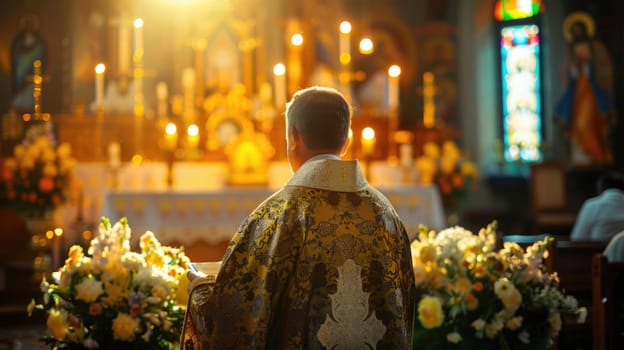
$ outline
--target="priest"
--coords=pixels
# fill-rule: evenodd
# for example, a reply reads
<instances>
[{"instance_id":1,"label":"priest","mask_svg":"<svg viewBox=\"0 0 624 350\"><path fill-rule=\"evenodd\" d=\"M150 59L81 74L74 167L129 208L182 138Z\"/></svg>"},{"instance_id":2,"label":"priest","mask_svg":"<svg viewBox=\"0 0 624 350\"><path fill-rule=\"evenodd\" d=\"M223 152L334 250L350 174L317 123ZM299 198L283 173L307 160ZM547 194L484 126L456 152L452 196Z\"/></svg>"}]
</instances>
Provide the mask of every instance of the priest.
<instances>
[{"instance_id":1,"label":"priest","mask_svg":"<svg viewBox=\"0 0 624 350\"><path fill-rule=\"evenodd\" d=\"M286 185L266 200L246 218L230 242L215 282L200 273L189 272L190 296L180 349L328 349L337 348L410 349L415 300L410 248L405 228L391 204L380 192L367 183L357 160L340 160L348 145L348 136L351 120L351 106L337 90L321 87L312 87L296 92L286 107L286 138L288 158L294 174Z\"/></svg>"}]
</instances>

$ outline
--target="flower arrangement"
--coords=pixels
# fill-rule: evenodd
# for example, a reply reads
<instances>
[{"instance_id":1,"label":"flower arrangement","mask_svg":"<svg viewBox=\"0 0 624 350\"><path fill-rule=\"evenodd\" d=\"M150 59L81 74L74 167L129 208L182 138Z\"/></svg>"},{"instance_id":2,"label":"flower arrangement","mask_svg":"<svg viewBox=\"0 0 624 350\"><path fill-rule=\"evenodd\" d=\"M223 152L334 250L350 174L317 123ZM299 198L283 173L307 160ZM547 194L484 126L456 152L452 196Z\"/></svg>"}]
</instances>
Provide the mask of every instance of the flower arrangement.
<instances>
[{"instance_id":1,"label":"flower arrangement","mask_svg":"<svg viewBox=\"0 0 624 350\"><path fill-rule=\"evenodd\" d=\"M189 260L181 249L162 246L150 230L140 237L140 253L131 252L129 242L131 230L125 217L112 226L108 219L102 218L99 228L99 235L92 240L86 255L81 246L71 246L65 265L52 274L52 282L42 281L43 302L37 305L33 299L28 307L29 315L36 309L47 311L47 326L50 334L42 340L52 348L87 349L174 349L179 340L186 307L188 282L186 275Z\"/></svg>"},{"instance_id":2,"label":"flower arrangement","mask_svg":"<svg viewBox=\"0 0 624 350\"><path fill-rule=\"evenodd\" d=\"M425 143L423 147L423 155L415 160L415 164L419 172L419 183L426 185L435 184L439 188L445 208L456 206L461 199L467 195L469 184L475 180L478 174L476 167L472 162L465 160L460 150L455 142L448 140L442 143L442 148L435 143L431 142Z\"/></svg>"},{"instance_id":3,"label":"flower arrangement","mask_svg":"<svg viewBox=\"0 0 624 350\"><path fill-rule=\"evenodd\" d=\"M579 324L585 321L587 310L583 307L579 307L576 299L559 291L557 274L546 272L543 260L548 256L548 248L553 238L549 237L525 249L514 243L506 243L500 251L495 250L496 235L495 230L496 224L492 223L476 235L458 226L448 228L437 233L421 227L418 239L411 244L415 280L417 291L417 305L414 335L414 347L429 349L547 349L561 328L562 316L566 314L576 317Z\"/></svg>"},{"instance_id":4,"label":"flower arrangement","mask_svg":"<svg viewBox=\"0 0 624 350\"><path fill-rule=\"evenodd\" d=\"M5 159L2 172L3 184L0 188L0 200L14 206L17 211L28 217L42 217L47 212L62 204L67 199L71 178L71 172L76 162L71 156L71 148L69 144L63 142L56 149L48 137L42 135L31 140L26 139L24 143L16 146L13 153L13 157Z\"/></svg>"}]
</instances>

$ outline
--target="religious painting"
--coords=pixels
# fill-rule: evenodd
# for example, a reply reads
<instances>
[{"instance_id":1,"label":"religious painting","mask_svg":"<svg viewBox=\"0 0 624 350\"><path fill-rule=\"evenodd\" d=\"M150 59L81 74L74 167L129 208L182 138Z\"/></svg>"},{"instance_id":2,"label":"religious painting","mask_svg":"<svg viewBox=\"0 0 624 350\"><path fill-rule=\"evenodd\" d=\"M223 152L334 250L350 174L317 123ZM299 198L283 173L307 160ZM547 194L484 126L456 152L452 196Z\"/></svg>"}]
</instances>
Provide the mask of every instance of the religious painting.
<instances>
[{"instance_id":1,"label":"religious painting","mask_svg":"<svg viewBox=\"0 0 624 350\"><path fill-rule=\"evenodd\" d=\"M41 61L41 70L45 70L47 47L39 31L40 20L37 15L28 12L19 19L19 31L13 41L11 47L11 70L12 96L11 107L19 112L28 112L33 110L34 100L33 94L34 90L34 85L32 77L34 72L34 61Z\"/></svg>"}]
</instances>

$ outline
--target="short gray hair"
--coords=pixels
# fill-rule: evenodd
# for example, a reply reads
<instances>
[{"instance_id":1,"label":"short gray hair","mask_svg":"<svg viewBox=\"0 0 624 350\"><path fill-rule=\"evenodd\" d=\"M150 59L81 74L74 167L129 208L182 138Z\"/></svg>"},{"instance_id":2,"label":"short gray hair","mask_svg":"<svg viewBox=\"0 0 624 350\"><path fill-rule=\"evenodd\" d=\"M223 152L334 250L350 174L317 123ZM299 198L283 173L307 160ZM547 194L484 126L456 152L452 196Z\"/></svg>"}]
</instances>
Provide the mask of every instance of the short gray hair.
<instances>
[{"instance_id":1,"label":"short gray hair","mask_svg":"<svg viewBox=\"0 0 624 350\"><path fill-rule=\"evenodd\" d=\"M343 95L335 89L326 87L314 86L296 92L286 106L287 127L295 128L301 137L305 145L311 150L316 151L323 150L339 152L347 141L351 120L352 108Z\"/></svg>"}]
</instances>

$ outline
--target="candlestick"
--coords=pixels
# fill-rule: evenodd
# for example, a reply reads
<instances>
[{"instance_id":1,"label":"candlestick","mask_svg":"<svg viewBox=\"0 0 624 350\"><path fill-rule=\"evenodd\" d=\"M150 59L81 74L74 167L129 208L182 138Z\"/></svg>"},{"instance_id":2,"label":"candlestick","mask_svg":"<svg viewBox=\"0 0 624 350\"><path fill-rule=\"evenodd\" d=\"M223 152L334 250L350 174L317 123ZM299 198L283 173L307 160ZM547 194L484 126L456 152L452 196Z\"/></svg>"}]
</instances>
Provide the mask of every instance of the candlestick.
<instances>
[{"instance_id":1,"label":"candlestick","mask_svg":"<svg viewBox=\"0 0 624 350\"><path fill-rule=\"evenodd\" d=\"M109 166L112 168L117 168L120 166L121 162L121 158L120 156L121 152L121 148L119 143L117 142L111 142L108 146Z\"/></svg>"},{"instance_id":2,"label":"candlestick","mask_svg":"<svg viewBox=\"0 0 624 350\"><path fill-rule=\"evenodd\" d=\"M166 117L168 112L167 109L167 101L168 91L167 84L164 82L160 82L156 85L157 107L157 113L158 117Z\"/></svg>"},{"instance_id":3,"label":"candlestick","mask_svg":"<svg viewBox=\"0 0 624 350\"><path fill-rule=\"evenodd\" d=\"M285 66L281 63L279 63L274 66L273 73L274 71L274 81L275 89L274 87L275 95L275 102L277 110L281 110L285 109L286 99L286 89L285 72L286 74Z\"/></svg>"},{"instance_id":4,"label":"candlestick","mask_svg":"<svg viewBox=\"0 0 624 350\"><path fill-rule=\"evenodd\" d=\"M434 74L430 72L425 72L423 75L423 113L423 123L426 128L431 128L435 126L435 103L434 99L435 95L435 81Z\"/></svg>"},{"instance_id":5,"label":"candlestick","mask_svg":"<svg viewBox=\"0 0 624 350\"><path fill-rule=\"evenodd\" d=\"M100 63L95 66L96 79L95 80L95 102L97 110L103 109L104 99L104 74L106 68L104 64Z\"/></svg>"}]
</instances>

